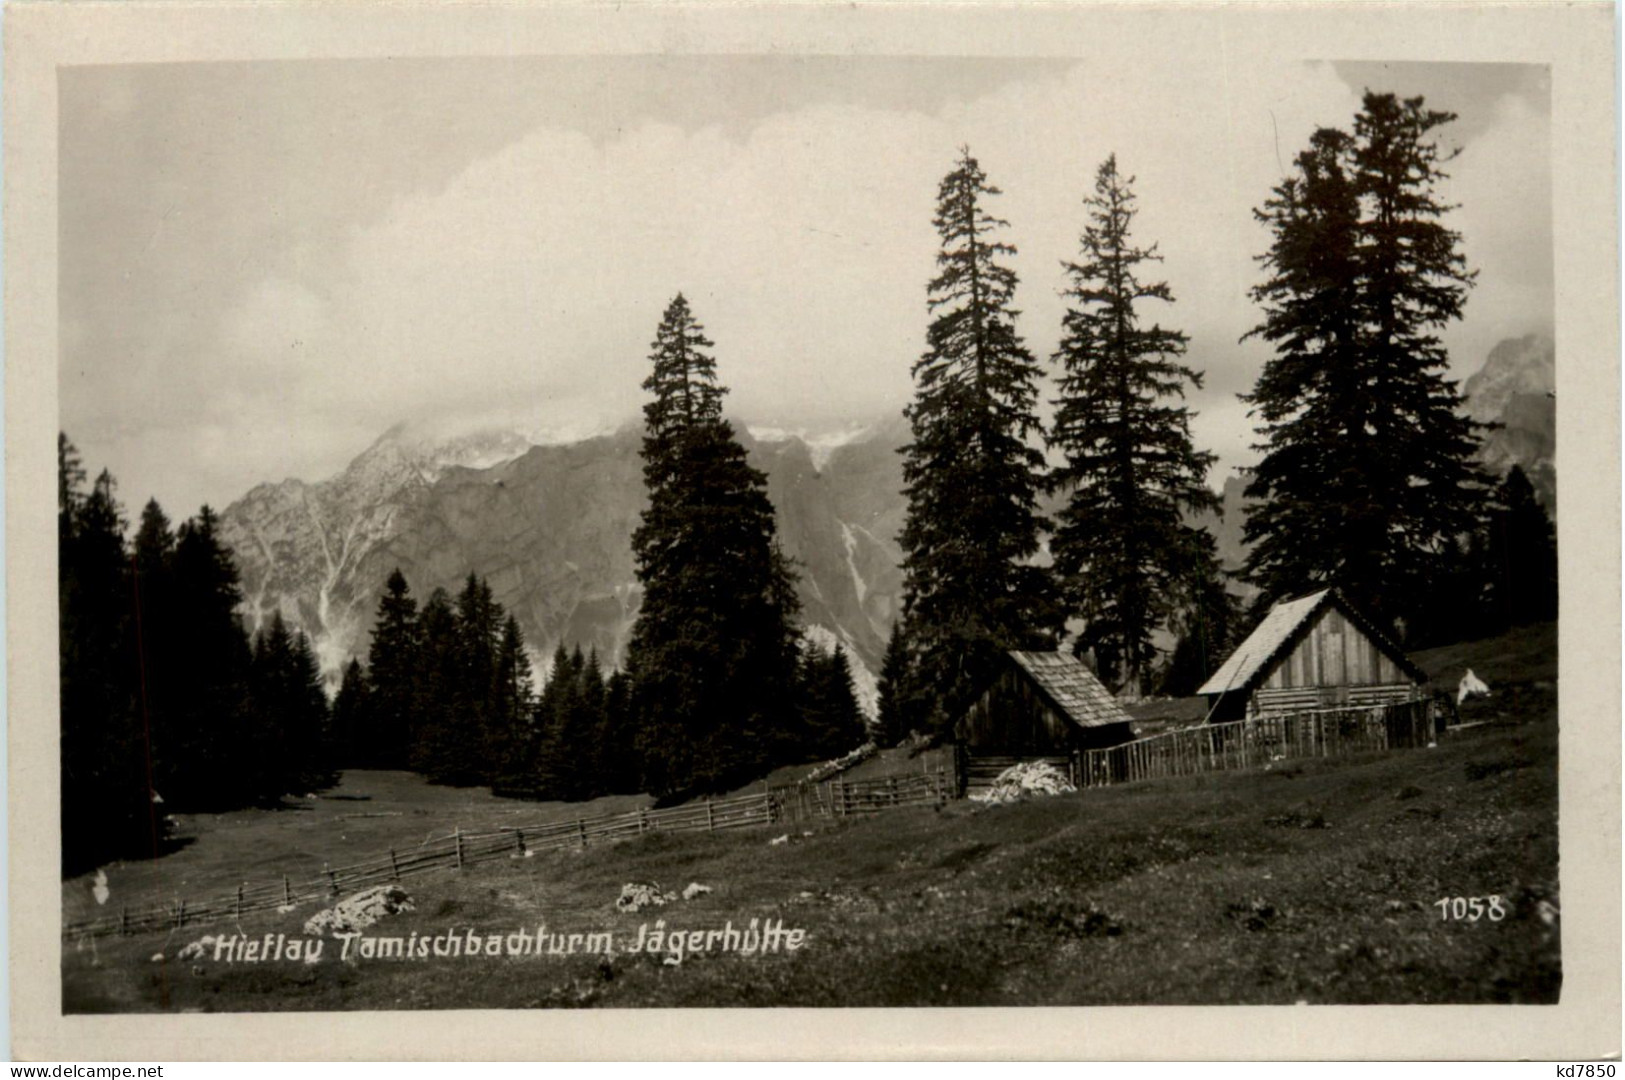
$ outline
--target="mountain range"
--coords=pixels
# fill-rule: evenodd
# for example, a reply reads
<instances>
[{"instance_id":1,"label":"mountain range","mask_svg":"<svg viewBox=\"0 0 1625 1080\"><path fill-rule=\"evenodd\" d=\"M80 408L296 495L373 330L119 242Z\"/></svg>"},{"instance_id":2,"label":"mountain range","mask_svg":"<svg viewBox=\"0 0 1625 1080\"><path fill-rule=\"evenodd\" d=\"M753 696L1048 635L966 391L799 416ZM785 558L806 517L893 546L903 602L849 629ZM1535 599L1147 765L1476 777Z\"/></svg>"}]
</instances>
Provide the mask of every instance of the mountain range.
<instances>
[{"instance_id":1,"label":"mountain range","mask_svg":"<svg viewBox=\"0 0 1625 1080\"><path fill-rule=\"evenodd\" d=\"M638 428L543 446L511 431L491 431L444 438L399 425L384 434L336 476L315 483L294 479L258 485L222 512L221 533L241 571L245 623L254 632L278 612L309 635L330 684L351 656L364 655L382 583L398 566L421 603L435 587L455 592L471 571L487 579L497 600L516 617L538 662L559 644L595 648L608 666L621 663L640 601L629 542L644 503ZM799 565L803 625L811 638L849 650L861 701L872 711L878 669L903 586L897 536L904 520L900 448L909 433L900 416L822 436L739 426L751 462L765 473L785 550ZM1521 462L1550 509L1555 501L1555 413L1552 339L1533 336L1503 341L1465 386L1471 415L1500 424L1486 437L1484 460L1498 472ZM1234 474L1223 481L1223 515L1192 519L1215 533L1223 563L1234 569L1243 560L1244 479Z\"/></svg>"}]
</instances>

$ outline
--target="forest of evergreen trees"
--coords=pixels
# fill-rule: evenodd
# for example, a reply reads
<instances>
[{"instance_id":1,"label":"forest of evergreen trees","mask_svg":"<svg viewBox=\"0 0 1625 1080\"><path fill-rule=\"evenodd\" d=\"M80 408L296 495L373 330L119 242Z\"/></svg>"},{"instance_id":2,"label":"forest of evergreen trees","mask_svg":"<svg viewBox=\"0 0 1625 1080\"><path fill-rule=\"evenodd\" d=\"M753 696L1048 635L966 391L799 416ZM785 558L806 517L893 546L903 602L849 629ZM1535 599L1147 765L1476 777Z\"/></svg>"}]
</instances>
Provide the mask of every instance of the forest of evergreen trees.
<instances>
[{"instance_id":1,"label":"forest of evergreen trees","mask_svg":"<svg viewBox=\"0 0 1625 1080\"><path fill-rule=\"evenodd\" d=\"M704 786L661 787L672 769L652 725L652 706L635 712L631 679L624 671L605 671L597 654L559 648L538 694L519 625L493 598L488 583L471 574L455 598L436 588L420 607L397 570L381 596L367 661L351 660L330 708L310 642L275 613L266 629L250 637L239 613L238 575L208 506L175 529L155 501L148 503L132 536L106 471L87 487L77 452L64 434L59 440L59 505L63 870L71 874L114 858L147 857L166 850L169 814L266 806L329 786L345 768L410 769L441 785L489 785L499 794L546 800L583 800L607 794L704 790ZM853 749L867 737L846 654L801 642L798 635L781 695L764 714L749 769L826 760ZM746 775L736 769L718 780L735 781Z\"/></svg>"},{"instance_id":2,"label":"forest of evergreen trees","mask_svg":"<svg viewBox=\"0 0 1625 1080\"><path fill-rule=\"evenodd\" d=\"M660 787L670 768L653 733L647 711L636 711L633 681L625 671L607 670L597 653L558 645L538 693L517 621L492 599L488 584L471 574L455 599L437 588L419 608L404 577L396 570L381 597L366 665L355 659L347 666L332 708L333 763L342 768L409 768L438 784L491 786L496 794L543 800L577 801L607 795L646 792L680 794L690 790ZM756 769L825 760L850 750L866 738L845 652L826 652L810 644L800 648L778 706L764 724Z\"/></svg>"},{"instance_id":3,"label":"forest of evergreen trees","mask_svg":"<svg viewBox=\"0 0 1625 1080\"><path fill-rule=\"evenodd\" d=\"M334 774L327 739L328 707L317 664L305 636L288 630L279 616L251 640L236 609L240 600L237 571L216 534L216 515L207 507L175 529L155 500L147 502L132 539L110 475L104 470L90 486L76 450L64 434L58 438L62 848L64 871L70 873L116 857L152 856L165 848L168 814L277 804L285 794L308 792L331 783Z\"/></svg>"},{"instance_id":4,"label":"forest of evergreen trees","mask_svg":"<svg viewBox=\"0 0 1625 1080\"><path fill-rule=\"evenodd\" d=\"M1211 535L1186 525L1189 516L1218 506L1206 478L1214 456L1193 447L1185 396L1203 374L1182 362L1188 337L1147 317L1175 300L1169 285L1143 277L1159 250L1134 238L1134 183L1109 155L1097 171L1075 262L1068 265L1053 423L1045 431L1036 408L1040 372L1016 328L1014 250L991 206L999 194L967 149L939 187L937 274L927 285L927 351L913 364L912 440L905 453L904 597L880 675L879 728L884 743L914 731L943 735L987 682L1002 650L1064 646L1085 657L1113 692L1190 694L1276 601L1333 584L1413 648L1478 635L1556 614L1556 548L1552 526L1517 468L1496 487L1477 462L1483 427L1466 416L1438 331L1460 315L1473 279L1435 191L1449 157L1435 131L1456 118L1417 99L1367 91L1350 130L1321 128L1255 216L1272 237L1260 261L1267 278L1250 292L1263 318L1250 334L1274 347L1246 401L1257 425L1259 464L1249 471L1246 565L1234 579L1220 568ZM1062 497L1053 522L1036 512L1040 491Z\"/></svg>"},{"instance_id":5,"label":"forest of evergreen trees","mask_svg":"<svg viewBox=\"0 0 1625 1080\"><path fill-rule=\"evenodd\" d=\"M1433 190L1446 160L1432 133L1454 117L1388 94L1368 93L1350 131L1321 128L1255 216L1270 230L1254 335L1274 348L1248 395L1262 459L1250 474L1245 613L1206 533L1185 522L1218 504L1206 480L1214 455L1194 448L1185 396L1203 377L1184 361L1187 335L1147 318L1175 302L1168 283L1147 279L1159 247L1134 238L1135 182L1108 156L1085 200L1079 260L1068 265L1052 425L1038 419L1043 372L1016 329L1014 254L991 207L1000 193L966 149L938 189L939 272L928 284L927 350L913 363L912 439L904 449L903 604L880 670L879 742L948 731L1007 649L1069 647L1086 657L1112 690L1190 694L1273 601L1330 584L1417 646L1555 617L1557 560L1553 527L1520 469L1495 485L1476 462L1482 426L1466 418L1437 331L1460 314L1473 279ZM665 309L651 349L641 453L648 502L631 543L644 599L621 667L560 643L538 689L519 624L472 573L455 596L436 588L420 601L397 569L379 598L368 656L350 661L330 709L308 641L277 618L251 639L238 613L238 576L208 507L176 527L149 501L132 536L105 470L91 485L67 436L58 444L64 869L163 849L167 813L263 805L329 784L340 768L412 769L438 784L491 786L498 794L565 801L644 791L666 799L726 790L777 766L838 757L867 737L846 654L813 647L797 628L796 565L781 550L766 485L724 415L715 347L681 293ZM1060 498L1053 522L1039 508L1044 494Z\"/></svg>"}]
</instances>

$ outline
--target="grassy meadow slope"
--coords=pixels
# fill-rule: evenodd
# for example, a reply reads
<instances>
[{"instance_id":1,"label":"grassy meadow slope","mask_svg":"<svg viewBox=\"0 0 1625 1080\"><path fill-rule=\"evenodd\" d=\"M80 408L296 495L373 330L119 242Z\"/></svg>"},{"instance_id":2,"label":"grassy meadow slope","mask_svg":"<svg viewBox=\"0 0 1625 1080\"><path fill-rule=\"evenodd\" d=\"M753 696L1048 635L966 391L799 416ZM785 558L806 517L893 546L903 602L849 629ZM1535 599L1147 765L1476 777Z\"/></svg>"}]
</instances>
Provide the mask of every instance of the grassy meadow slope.
<instances>
[{"instance_id":1,"label":"grassy meadow slope","mask_svg":"<svg viewBox=\"0 0 1625 1080\"><path fill-rule=\"evenodd\" d=\"M1553 1001L1559 992L1555 724L1535 719L1486 725L1450 737L1437 749L1130 786L991 808L967 803L827 825L773 846L770 831L648 836L613 846L498 863L407 881L417 911L388 919L371 933L509 932L543 922L560 931L612 930L621 949L658 917L685 931L776 917L809 933L801 951L769 957L701 952L674 966L644 955L343 962L331 955L313 966L176 962L176 949L211 929L64 945L64 1004L71 1011L691 1005L854 1005ZM612 904L624 882L653 880L672 890L698 880L714 892L654 911L622 916ZM1444 922L1435 899L1490 894L1504 896L1510 916L1500 922ZM243 932L297 934L310 908L244 920Z\"/></svg>"},{"instance_id":2,"label":"grassy meadow slope","mask_svg":"<svg viewBox=\"0 0 1625 1080\"><path fill-rule=\"evenodd\" d=\"M1437 747L1333 761L1291 761L1263 771L1157 781L993 807L963 802L795 829L649 835L608 846L548 853L407 880L416 910L378 923L371 935L508 933L546 923L551 931L614 933L615 955L340 961L334 941L318 964L177 961L180 946L223 927L189 927L172 934L64 942L63 1001L68 1012L686 1005L938 1005L1362 1002L1554 1002L1560 989L1555 634L1539 627L1418 655L1420 664L1442 682L1471 666L1496 692L1462 707L1466 729L1448 734ZM337 790L294 809L185 820L192 842L160 860L106 867L111 905L173 894L212 893L413 845L451 830L606 813L644 805L642 798L538 806L434 787L404 773L352 773ZM800 951L763 957L704 951L677 963L625 951L644 925L692 931L746 925L753 917L808 931ZM653 881L672 891L698 881L712 892L639 914L618 914L613 903L624 883ZM1506 919L1445 922L1437 899L1499 895ZM289 913L244 917L240 933L297 936L314 903ZM89 877L63 883L66 915L94 908Z\"/></svg>"}]
</instances>

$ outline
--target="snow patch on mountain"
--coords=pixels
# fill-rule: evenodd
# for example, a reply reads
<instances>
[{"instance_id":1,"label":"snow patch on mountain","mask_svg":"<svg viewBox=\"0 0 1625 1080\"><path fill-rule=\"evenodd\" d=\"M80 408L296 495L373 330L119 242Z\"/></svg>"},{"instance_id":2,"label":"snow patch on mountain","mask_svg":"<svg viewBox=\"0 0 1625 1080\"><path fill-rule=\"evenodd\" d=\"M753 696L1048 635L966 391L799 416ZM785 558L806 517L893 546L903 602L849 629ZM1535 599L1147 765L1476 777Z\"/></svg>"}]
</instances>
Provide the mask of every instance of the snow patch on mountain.
<instances>
[{"instance_id":1,"label":"snow patch on mountain","mask_svg":"<svg viewBox=\"0 0 1625 1080\"><path fill-rule=\"evenodd\" d=\"M858 545L858 541L851 525L843 521L837 521L840 527L847 565L851 573L858 602L860 606L865 602L868 587L856 564L855 557Z\"/></svg>"}]
</instances>

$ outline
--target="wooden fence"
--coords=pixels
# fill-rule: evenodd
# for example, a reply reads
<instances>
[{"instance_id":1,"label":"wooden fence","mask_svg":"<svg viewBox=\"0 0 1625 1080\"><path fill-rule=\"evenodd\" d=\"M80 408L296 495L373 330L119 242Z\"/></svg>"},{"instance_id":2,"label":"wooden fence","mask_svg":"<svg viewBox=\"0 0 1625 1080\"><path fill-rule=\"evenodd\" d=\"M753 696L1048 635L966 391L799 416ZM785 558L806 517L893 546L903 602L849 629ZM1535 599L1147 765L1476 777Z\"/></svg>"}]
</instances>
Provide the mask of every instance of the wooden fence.
<instances>
[{"instance_id":1,"label":"wooden fence","mask_svg":"<svg viewBox=\"0 0 1625 1080\"><path fill-rule=\"evenodd\" d=\"M1434 736L1432 702L1426 698L1393 704L1312 711L1179 729L1107 749L1083 751L1076 778L1079 787L1094 787L1168 777L1259 767L1279 760L1342 756L1360 752L1429 745Z\"/></svg>"},{"instance_id":2,"label":"wooden fence","mask_svg":"<svg viewBox=\"0 0 1625 1080\"><path fill-rule=\"evenodd\" d=\"M520 858L539 851L588 846L654 831L718 830L767 825L781 818L780 808L772 793L759 793L659 810L639 810L594 818L505 827L491 832L456 832L405 850L392 849L385 855L347 867L325 868L320 875L295 881L285 876L278 882L239 886L235 893L195 902L178 897L169 903L124 908L97 918L64 923L63 934L72 936L143 933L238 918L251 913L292 908L311 901L328 901L363 887L393 882L430 871L453 869L501 858Z\"/></svg>"},{"instance_id":3,"label":"wooden fence","mask_svg":"<svg viewBox=\"0 0 1625 1080\"><path fill-rule=\"evenodd\" d=\"M637 810L613 815L502 828L487 832L455 832L406 850L390 850L386 855L346 867L324 868L320 876L238 888L236 893L194 903L183 898L64 924L65 936L144 933L237 918L246 914L291 908L312 901L328 901L367 886L394 882L429 871L455 869L500 858L520 858L539 851L589 846L655 831L711 831L868 814L897 807L944 804L954 795L954 780L942 770L857 781L804 782L757 793L657 810Z\"/></svg>"},{"instance_id":4,"label":"wooden fence","mask_svg":"<svg viewBox=\"0 0 1625 1080\"><path fill-rule=\"evenodd\" d=\"M167 930L337 898L346 892L435 870L455 869L499 858L521 858L538 851L588 846L656 831L718 830L865 815L907 806L942 805L964 793L960 770L939 769L853 781L800 782L757 793L675 807L503 828L492 832L455 833L347 867L325 868L319 877L240 887L232 894L196 903L180 899L63 924L65 936L128 934ZM1432 702L1421 699L1388 705L1336 709L1185 728L1103 750L1084 751L1070 773L1080 788L1259 766L1288 758L1335 757L1357 752L1428 744L1434 735Z\"/></svg>"}]
</instances>

